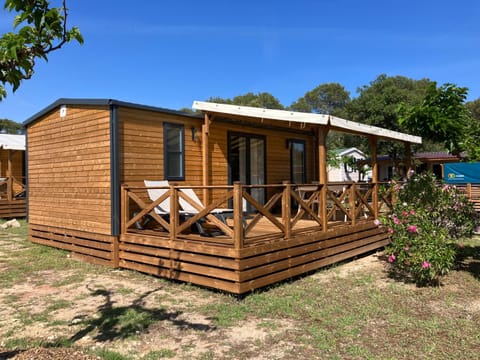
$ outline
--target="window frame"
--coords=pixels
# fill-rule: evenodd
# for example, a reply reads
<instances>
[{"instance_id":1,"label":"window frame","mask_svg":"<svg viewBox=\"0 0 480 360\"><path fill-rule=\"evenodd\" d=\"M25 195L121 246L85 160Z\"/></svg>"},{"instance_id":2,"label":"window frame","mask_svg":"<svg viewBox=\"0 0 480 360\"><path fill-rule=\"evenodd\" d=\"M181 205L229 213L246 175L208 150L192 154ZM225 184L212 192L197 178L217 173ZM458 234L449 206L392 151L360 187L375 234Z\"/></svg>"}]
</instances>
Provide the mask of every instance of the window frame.
<instances>
[{"instance_id":1,"label":"window frame","mask_svg":"<svg viewBox=\"0 0 480 360\"><path fill-rule=\"evenodd\" d=\"M164 122L163 125L163 151L164 173L164 180L174 180L181 181L185 180L185 128L184 124ZM180 151L174 152L170 151L168 147L168 131L173 130L179 131L180 143ZM169 167L169 161L170 154L176 153L180 155L180 176L173 176L170 174L171 170Z\"/></svg>"},{"instance_id":2,"label":"window frame","mask_svg":"<svg viewBox=\"0 0 480 360\"><path fill-rule=\"evenodd\" d=\"M290 180L293 184L294 180L294 167L293 160L294 162L293 152L294 144L300 144L303 148L303 155L302 160L303 162L302 183L306 183L307 176L306 151L306 141L303 139L288 139L288 143L290 152Z\"/></svg>"}]
</instances>

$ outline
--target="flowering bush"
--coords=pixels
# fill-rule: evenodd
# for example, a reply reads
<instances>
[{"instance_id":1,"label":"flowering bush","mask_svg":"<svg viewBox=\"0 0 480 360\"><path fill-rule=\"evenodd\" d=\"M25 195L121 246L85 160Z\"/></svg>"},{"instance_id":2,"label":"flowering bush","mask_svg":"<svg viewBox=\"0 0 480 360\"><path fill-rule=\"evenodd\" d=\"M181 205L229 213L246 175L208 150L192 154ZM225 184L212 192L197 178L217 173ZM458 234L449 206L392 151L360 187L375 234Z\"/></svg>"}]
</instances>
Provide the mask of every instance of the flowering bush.
<instances>
[{"instance_id":1,"label":"flowering bush","mask_svg":"<svg viewBox=\"0 0 480 360\"><path fill-rule=\"evenodd\" d=\"M476 224L477 216L472 203L468 201L467 197L454 186L443 184L438 184L435 176L431 173L423 173L414 176L404 185L400 189L397 184L397 198L400 203L414 204L417 209L421 208L429 212L431 221L438 227L444 228L450 237L454 239L472 236Z\"/></svg>"},{"instance_id":2,"label":"flowering bush","mask_svg":"<svg viewBox=\"0 0 480 360\"><path fill-rule=\"evenodd\" d=\"M456 252L452 239L469 236L473 233L476 217L473 207L463 195L452 186L438 186L433 175L428 173L414 176L403 186L396 184L397 200L392 209L379 223L391 234L392 240L391 244L386 248L388 259L392 272L399 276L410 277L419 285L437 284L441 276L445 275L453 268Z\"/></svg>"},{"instance_id":3,"label":"flowering bush","mask_svg":"<svg viewBox=\"0 0 480 360\"><path fill-rule=\"evenodd\" d=\"M454 264L455 254L455 248L448 240L446 229L436 227L430 219L430 214L426 211L420 208L418 209L413 206L406 203L397 203L394 210L382 221L387 230L392 236L392 241L386 250L388 257L387 259L391 267L391 271L397 275L405 277L411 277L413 281L420 285L425 285L438 283L440 276L447 274Z\"/></svg>"}]
</instances>

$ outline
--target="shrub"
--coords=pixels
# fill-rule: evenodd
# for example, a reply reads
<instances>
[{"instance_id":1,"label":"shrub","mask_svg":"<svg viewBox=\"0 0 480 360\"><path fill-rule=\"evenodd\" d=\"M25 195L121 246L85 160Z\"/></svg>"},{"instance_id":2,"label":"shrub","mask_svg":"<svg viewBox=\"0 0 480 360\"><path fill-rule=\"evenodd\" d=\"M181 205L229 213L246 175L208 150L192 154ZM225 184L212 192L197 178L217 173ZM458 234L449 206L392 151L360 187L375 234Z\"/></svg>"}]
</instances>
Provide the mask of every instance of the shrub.
<instances>
[{"instance_id":1,"label":"shrub","mask_svg":"<svg viewBox=\"0 0 480 360\"><path fill-rule=\"evenodd\" d=\"M475 228L477 216L472 203L467 199L466 195L454 186L438 183L433 173L429 172L415 175L405 184L401 187L397 187L398 192L397 197L399 203L415 204L415 209L423 209L428 211L432 222L438 227L446 230L450 238L457 239L465 237L471 237Z\"/></svg>"},{"instance_id":2,"label":"shrub","mask_svg":"<svg viewBox=\"0 0 480 360\"><path fill-rule=\"evenodd\" d=\"M454 187L446 185L438 185L432 173L415 175L404 185L393 184L397 193L397 200L390 212L382 219L382 223L386 230L391 234L392 242L386 249L391 271L398 276L409 277L419 285L425 285L438 284L440 277L445 275L453 268L456 252L456 247L452 240L467 236L471 236L475 227L476 215L472 205L464 195Z\"/></svg>"}]
</instances>

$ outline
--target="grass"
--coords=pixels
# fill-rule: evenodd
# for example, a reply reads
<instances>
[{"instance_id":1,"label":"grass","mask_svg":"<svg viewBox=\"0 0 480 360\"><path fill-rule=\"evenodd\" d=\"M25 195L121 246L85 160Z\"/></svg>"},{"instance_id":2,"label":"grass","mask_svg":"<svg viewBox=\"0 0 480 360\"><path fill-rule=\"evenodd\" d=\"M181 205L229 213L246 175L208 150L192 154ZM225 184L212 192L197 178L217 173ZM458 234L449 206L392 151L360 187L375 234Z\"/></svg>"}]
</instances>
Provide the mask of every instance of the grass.
<instances>
[{"instance_id":1,"label":"grass","mask_svg":"<svg viewBox=\"0 0 480 360\"><path fill-rule=\"evenodd\" d=\"M87 335L97 344L94 354L105 360L148 360L168 358L219 359L256 358L260 353L264 358L357 359L399 359L422 358L469 359L480 349L480 334L477 327L480 322L480 237L465 240L458 254L457 268L444 279L442 286L420 288L387 278L383 270L366 268L346 275L341 273L340 266L254 292L242 298L189 285L161 280L137 273L125 271L120 272L71 260L62 251L29 243L26 239L25 223L16 230L16 237L23 238L14 256L7 256L3 262L4 269L0 281L0 293L19 283L38 285L43 281L61 289L81 285L89 274L108 273L112 279L118 279L119 284L90 283L91 297L98 298L96 311L89 313L75 326L51 319L52 315L77 306L89 297L79 296L72 299L51 298L41 312L29 310L19 294L0 296L0 305L14 309L17 322L14 330L0 332L0 347L15 349L51 344L52 340L26 336L28 328L34 325L60 333L70 330L70 336L53 341L54 346L80 346ZM152 294L149 308L137 284L161 290ZM254 331L253 338L240 339L227 335L248 327ZM208 325L188 320L189 316L206 319ZM44 273L59 275L50 279L41 278ZM129 303L120 304L118 299L132 299ZM164 346L169 339L171 346Z\"/></svg>"}]
</instances>

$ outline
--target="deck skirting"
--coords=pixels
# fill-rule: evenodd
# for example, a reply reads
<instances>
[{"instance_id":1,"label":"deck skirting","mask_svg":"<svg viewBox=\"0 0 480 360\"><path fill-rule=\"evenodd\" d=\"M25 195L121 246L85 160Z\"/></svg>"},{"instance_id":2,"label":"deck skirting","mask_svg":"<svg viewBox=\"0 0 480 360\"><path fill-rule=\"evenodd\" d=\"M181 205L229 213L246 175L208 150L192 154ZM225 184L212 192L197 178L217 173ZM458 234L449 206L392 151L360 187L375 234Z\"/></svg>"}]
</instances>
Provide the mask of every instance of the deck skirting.
<instances>
[{"instance_id":1,"label":"deck skirting","mask_svg":"<svg viewBox=\"0 0 480 360\"><path fill-rule=\"evenodd\" d=\"M318 231L282 240L275 239L241 249L237 249L219 244L180 239L172 241L154 234L128 233L121 235L119 239L111 236L45 226L30 224L30 240L35 243L70 251L73 257L90 263L133 270L165 278L172 279L221 290L237 294L241 294L279 282L383 247L389 243L388 233L374 225L372 221L365 221L353 226L340 226L325 232Z\"/></svg>"},{"instance_id":2,"label":"deck skirting","mask_svg":"<svg viewBox=\"0 0 480 360\"><path fill-rule=\"evenodd\" d=\"M71 252L72 258L79 259L90 263L112 267L116 267L118 262L116 257L118 250L116 247L118 243L116 237L99 234L34 224L29 224L29 238L34 243L45 245L65 250Z\"/></svg>"},{"instance_id":3,"label":"deck skirting","mask_svg":"<svg viewBox=\"0 0 480 360\"><path fill-rule=\"evenodd\" d=\"M26 199L15 199L10 201L8 200L0 200L0 218L5 218L26 217Z\"/></svg>"},{"instance_id":4,"label":"deck skirting","mask_svg":"<svg viewBox=\"0 0 480 360\"><path fill-rule=\"evenodd\" d=\"M383 247L389 243L388 234L369 220L354 226L347 226L335 228L326 232L317 232L280 241L276 240L236 251L213 244L196 245L195 247L189 247L186 240L170 242L166 240L158 241L151 235L125 234L120 237L119 246L119 266L158 276L192 283L238 294L244 293L336 263Z\"/></svg>"}]
</instances>

